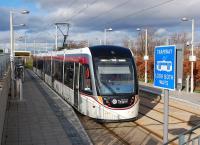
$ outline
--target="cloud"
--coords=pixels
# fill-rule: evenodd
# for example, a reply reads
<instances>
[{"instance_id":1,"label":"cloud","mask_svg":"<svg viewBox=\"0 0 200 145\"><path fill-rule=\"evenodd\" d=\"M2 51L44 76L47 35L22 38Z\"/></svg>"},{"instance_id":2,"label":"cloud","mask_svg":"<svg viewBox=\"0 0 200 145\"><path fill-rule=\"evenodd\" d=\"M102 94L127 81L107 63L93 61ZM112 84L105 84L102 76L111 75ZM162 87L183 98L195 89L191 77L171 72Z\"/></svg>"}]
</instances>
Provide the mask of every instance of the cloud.
<instances>
[{"instance_id":1,"label":"cloud","mask_svg":"<svg viewBox=\"0 0 200 145\"><path fill-rule=\"evenodd\" d=\"M167 35L167 30L163 28L161 28L157 29L157 31L155 33L156 36L160 36Z\"/></svg>"},{"instance_id":2,"label":"cloud","mask_svg":"<svg viewBox=\"0 0 200 145\"><path fill-rule=\"evenodd\" d=\"M47 32L55 33L55 29L54 22L70 22L70 37L74 39L87 38L92 39L96 37L102 36L105 28L112 27L113 31L110 36L114 40L118 41L126 36L133 38L136 31L134 30L138 27L146 27L150 29L159 29L156 31L156 35L164 35L168 31L181 31L187 28L190 32L190 23L182 22L180 20L183 16L191 17L196 19L196 24L200 23L199 9L200 1L198 0L182 1L184 0L172 0L168 3L163 4L168 0L159 0L161 1L153 0L138 1L126 0L117 0L119 1L105 0L22 0L23 2L28 3L35 6L41 13L32 11L29 16L22 17L18 16L15 18L16 22L23 22L27 24L26 30L27 28L28 33L33 34L32 38L37 36L35 35L41 34L37 38L45 39L46 36L48 40L52 39L50 38ZM0 8L0 12L1 24L0 30L3 31L9 30L9 12L4 8Z\"/></svg>"}]
</instances>

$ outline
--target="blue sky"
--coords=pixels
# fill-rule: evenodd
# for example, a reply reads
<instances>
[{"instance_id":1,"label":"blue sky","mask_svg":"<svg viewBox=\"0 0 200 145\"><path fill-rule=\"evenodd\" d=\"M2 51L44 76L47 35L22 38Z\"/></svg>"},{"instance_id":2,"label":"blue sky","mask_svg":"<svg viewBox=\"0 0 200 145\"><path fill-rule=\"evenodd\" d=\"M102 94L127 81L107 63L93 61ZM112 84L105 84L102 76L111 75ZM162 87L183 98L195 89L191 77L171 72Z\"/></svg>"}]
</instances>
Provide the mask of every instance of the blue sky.
<instances>
[{"instance_id":1,"label":"blue sky","mask_svg":"<svg viewBox=\"0 0 200 145\"><path fill-rule=\"evenodd\" d=\"M21 0L1 0L0 2L0 6L3 7L13 9L11 8L20 9L20 8L29 9L30 11L34 11L39 10L35 7L37 6L31 2L25 2Z\"/></svg>"},{"instance_id":2,"label":"blue sky","mask_svg":"<svg viewBox=\"0 0 200 145\"><path fill-rule=\"evenodd\" d=\"M21 10L26 9L24 10L29 10L31 15L35 16L36 14L36 16L41 14L44 15L46 14L45 10L44 10L39 7L39 3L37 3L37 1L20 0L1 0L0 3L0 7L3 8L7 9L8 11L13 9L14 10Z\"/></svg>"}]
</instances>

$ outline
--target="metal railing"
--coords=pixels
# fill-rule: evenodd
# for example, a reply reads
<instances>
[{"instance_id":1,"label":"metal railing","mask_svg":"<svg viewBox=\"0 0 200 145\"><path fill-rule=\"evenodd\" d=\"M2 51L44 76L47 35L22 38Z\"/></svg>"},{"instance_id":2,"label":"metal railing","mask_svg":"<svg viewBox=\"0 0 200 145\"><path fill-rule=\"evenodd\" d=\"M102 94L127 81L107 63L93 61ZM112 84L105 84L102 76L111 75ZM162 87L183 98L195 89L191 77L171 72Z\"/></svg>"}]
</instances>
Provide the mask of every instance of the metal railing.
<instances>
[{"instance_id":1,"label":"metal railing","mask_svg":"<svg viewBox=\"0 0 200 145\"><path fill-rule=\"evenodd\" d=\"M162 89L154 88L150 86L139 85L139 90L142 91L147 92L152 94L161 95L162 95L163 91L162 93Z\"/></svg>"},{"instance_id":2,"label":"metal railing","mask_svg":"<svg viewBox=\"0 0 200 145\"><path fill-rule=\"evenodd\" d=\"M171 140L164 144L164 145L168 145L177 140L178 140L178 145L200 145L200 135L198 135L192 138L191 135L193 135L195 130L200 128L200 124L187 131L183 133ZM185 138L188 137L187 139ZM188 136L189 134L189 138Z\"/></svg>"},{"instance_id":3,"label":"metal railing","mask_svg":"<svg viewBox=\"0 0 200 145\"><path fill-rule=\"evenodd\" d=\"M4 75L6 72L8 68L10 60L9 58L9 54L0 54L0 81L4 76Z\"/></svg>"}]
</instances>

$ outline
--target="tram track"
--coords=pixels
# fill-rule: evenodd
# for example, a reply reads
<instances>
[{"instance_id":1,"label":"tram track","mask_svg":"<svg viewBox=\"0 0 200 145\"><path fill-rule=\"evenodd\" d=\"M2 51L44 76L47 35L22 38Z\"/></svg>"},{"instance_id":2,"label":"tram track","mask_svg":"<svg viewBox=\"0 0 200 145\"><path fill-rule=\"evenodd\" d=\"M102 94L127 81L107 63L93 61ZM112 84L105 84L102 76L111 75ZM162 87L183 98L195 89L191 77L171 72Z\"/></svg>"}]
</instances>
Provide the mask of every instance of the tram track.
<instances>
[{"instance_id":1,"label":"tram track","mask_svg":"<svg viewBox=\"0 0 200 145\"><path fill-rule=\"evenodd\" d=\"M171 117L180 121L184 123L185 122L186 122L192 126L196 126L198 124L193 122L199 121L200 123L200 112L197 113L195 108L194 110L193 108L193 111L191 111L192 109L191 105L190 108L189 108L183 104L180 106L179 104L178 107L172 104L172 102L170 102L169 105L169 110L171 110L171 112L169 112L169 117ZM153 110L160 113L161 114L163 114L163 108L164 104L161 99L158 100L147 97L144 96L146 95L143 95L139 97L141 97L140 103L140 107L141 106L148 108L150 110L154 109ZM188 116L196 116L196 119L190 120L189 121L183 118L187 115ZM177 114L175 113L173 113L173 111L178 112L180 114L184 114L184 116L177 117ZM156 106L160 105L159 106L157 110L154 104L156 104ZM150 101L154 103L149 103ZM187 108L188 109L183 109L183 108Z\"/></svg>"},{"instance_id":2,"label":"tram track","mask_svg":"<svg viewBox=\"0 0 200 145\"><path fill-rule=\"evenodd\" d=\"M164 105L164 103L162 99L161 100L161 96L159 99L155 99L155 97L160 96L162 95L160 94L159 96L156 90L154 95L153 91L154 92L155 91L147 90L148 89L142 90L140 88L140 97L145 97L147 99L154 101L156 103L160 102L159 103ZM189 107L191 107L191 104L187 104L183 102L180 103L182 104L184 104L183 107L179 105L179 107L177 107L177 102L178 103L179 103L181 102L179 101L174 100L172 101L176 103L176 106L171 104L173 103L171 102L169 102L169 107L171 107L181 110L185 112L191 113L195 115L199 115L200 117L200 113L197 109L196 111L196 107L191 111L187 109L184 109L186 105ZM200 108L199 106L198 108Z\"/></svg>"},{"instance_id":3,"label":"tram track","mask_svg":"<svg viewBox=\"0 0 200 145\"><path fill-rule=\"evenodd\" d=\"M122 145L120 144L127 145L135 145L142 144L161 145L162 143L162 136L151 130L134 121L125 122L111 123L100 123L96 121L96 120L83 115L77 112L77 114L84 127L94 144L113 144ZM102 139L99 140L98 137Z\"/></svg>"},{"instance_id":4,"label":"tram track","mask_svg":"<svg viewBox=\"0 0 200 145\"><path fill-rule=\"evenodd\" d=\"M82 115L78 115L86 131L90 137L94 144L120 144L126 145L149 144L162 144L163 132L162 127L163 129L163 106L164 104L161 99L156 99L156 97L147 97L141 93L140 96L141 97L139 113L137 120L128 122L112 123L100 123L95 120L88 117ZM181 128L183 131L197 125L196 122L200 120L200 113L190 108L189 110L183 106L178 105L176 106L170 102L169 106L170 110L176 111L173 113L169 113L169 126L172 126L169 130L169 140L175 137L179 134L173 134L173 128L181 131ZM141 138L139 142L135 136L136 134L141 137L143 132L145 132L144 138ZM188 116L197 116L197 120L187 120ZM174 142L170 145L176 145L178 142ZM199 130L193 134L199 133ZM178 114L185 114L183 115L176 115ZM149 138L153 138L153 141Z\"/></svg>"},{"instance_id":5,"label":"tram track","mask_svg":"<svg viewBox=\"0 0 200 145\"><path fill-rule=\"evenodd\" d=\"M121 145L133 145L144 144L161 145L162 143L162 141L159 135L151 132L152 131L148 130L144 127L143 127L139 124L131 121L127 122L113 123L100 123L95 121L97 120L93 119L89 118L89 117L78 114L78 116L84 127L86 131L90 137L94 144L107 144L114 145L112 144Z\"/></svg>"},{"instance_id":6,"label":"tram track","mask_svg":"<svg viewBox=\"0 0 200 145\"><path fill-rule=\"evenodd\" d=\"M173 115L169 114L169 117L176 119L183 123L187 123L186 122L192 125L193 126L198 125L196 123L192 123L195 121L188 121L175 116L176 115ZM140 107L141 106L145 107L151 110L153 110L161 114L163 114L163 111L159 111L158 109L154 109L154 108L149 106L142 103L140 103ZM177 108L179 107L174 107L175 108L185 112L190 113L193 115L198 115L200 118L200 115L195 113L193 113L190 111L185 110L185 111L182 109ZM170 106L168 107L172 107L173 106ZM200 119L198 120L199 122L200 120ZM162 121L161 123L163 123Z\"/></svg>"},{"instance_id":7,"label":"tram track","mask_svg":"<svg viewBox=\"0 0 200 145\"><path fill-rule=\"evenodd\" d=\"M184 110L185 106L191 107L191 105L189 105L183 102L180 104L184 104L183 107L179 106L180 107L177 107L177 103L181 103L175 100L172 101L176 103L176 107L174 104L173 106L171 101L169 104L169 107L174 107L172 108L178 109L185 112L192 113L192 114L200 116L200 112L197 110L195 109L197 108L192 109L192 111L190 110L187 109L189 108L185 109ZM162 99L157 100L155 99L149 98L151 97L146 97L147 96L143 95L139 97L144 97L147 99L154 101L155 103L159 103L163 105L164 105L164 103Z\"/></svg>"},{"instance_id":8,"label":"tram track","mask_svg":"<svg viewBox=\"0 0 200 145\"><path fill-rule=\"evenodd\" d=\"M188 130L200 123L200 114L196 108L187 104L184 103L186 102L176 102L178 101L171 100L169 103L169 139L171 139ZM145 117L152 119L155 121L157 120L157 125L154 131L156 132L160 135L162 136L162 132L158 133L163 123L163 108L164 104L161 98L158 99L157 96L147 93L148 94L143 94L143 92L140 92L140 106L139 113ZM189 138L193 135L194 136L200 134L200 130L198 129L199 130L195 130L192 134L188 135L188 139ZM152 126L147 123L145 125L144 121L142 125L148 129L152 130ZM136 123L137 122L141 123L141 121L137 119ZM158 123L160 124L160 128L159 127ZM143 110L147 109L146 110L146 111Z\"/></svg>"},{"instance_id":9,"label":"tram track","mask_svg":"<svg viewBox=\"0 0 200 145\"><path fill-rule=\"evenodd\" d=\"M85 128L86 132L87 132L91 139L94 144L116 144L129 145L129 143L121 136L120 136L113 131L115 127L116 128L118 127L114 126L116 127L111 126L107 126L108 124L111 125L111 123L102 123L98 122L94 119L88 117L80 114L80 113L77 112L77 114L80 120ZM95 135L95 136L92 135L96 134ZM96 136L98 137L95 137Z\"/></svg>"}]
</instances>

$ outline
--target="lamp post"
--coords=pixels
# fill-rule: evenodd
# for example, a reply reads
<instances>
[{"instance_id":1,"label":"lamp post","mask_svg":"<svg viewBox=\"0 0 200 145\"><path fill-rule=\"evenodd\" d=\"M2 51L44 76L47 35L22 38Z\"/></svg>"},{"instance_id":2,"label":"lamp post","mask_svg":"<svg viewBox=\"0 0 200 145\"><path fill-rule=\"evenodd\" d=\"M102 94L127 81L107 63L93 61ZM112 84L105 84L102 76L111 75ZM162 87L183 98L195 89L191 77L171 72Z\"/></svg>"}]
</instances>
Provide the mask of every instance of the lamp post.
<instances>
[{"instance_id":1,"label":"lamp post","mask_svg":"<svg viewBox=\"0 0 200 145\"><path fill-rule=\"evenodd\" d=\"M191 47L191 55L189 56L189 60L191 63L191 87L190 92L193 93L194 87L194 76L193 71L194 67L194 63L196 60L196 56L194 54L194 24L195 22L193 18L191 19L192 18L189 19L185 17L184 18L183 16L182 21L191 21L192 23L192 32Z\"/></svg>"},{"instance_id":2,"label":"lamp post","mask_svg":"<svg viewBox=\"0 0 200 145\"><path fill-rule=\"evenodd\" d=\"M34 56L36 53L36 43L34 39Z\"/></svg>"},{"instance_id":3,"label":"lamp post","mask_svg":"<svg viewBox=\"0 0 200 145\"><path fill-rule=\"evenodd\" d=\"M46 46L45 44L46 52L47 54L48 51L48 44L46 40Z\"/></svg>"},{"instance_id":4,"label":"lamp post","mask_svg":"<svg viewBox=\"0 0 200 145\"><path fill-rule=\"evenodd\" d=\"M58 25L54 25L56 26L56 33L55 38L55 42L56 52L58 49Z\"/></svg>"},{"instance_id":5,"label":"lamp post","mask_svg":"<svg viewBox=\"0 0 200 145\"><path fill-rule=\"evenodd\" d=\"M95 40L97 41L94 43L101 45L102 43L100 38L96 38Z\"/></svg>"},{"instance_id":6,"label":"lamp post","mask_svg":"<svg viewBox=\"0 0 200 145\"><path fill-rule=\"evenodd\" d=\"M10 47L11 51L10 55L11 69L11 96L14 100L14 81L15 77L14 68L14 34L13 27L17 25L13 25L13 14L16 13L27 14L30 12L25 10L24 10L22 11L10 11Z\"/></svg>"},{"instance_id":7,"label":"lamp post","mask_svg":"<svg viewBox=\"0 0 200 145\"><path fill-rule=\"evenodd\" d=\"M24 44L25 42L25 51L27 51L27 37L26 39L27 36L25 31L24 42L25 40Z\"/></svg>"},{"instance_id":8,"label":"lamp post","mask_svg":"<svg viewBox=\"0 0 200 145\"><path fill-rule=\"evenodd\" d=\"M148 77L147 71L148 69L148 61L149 59L147 47L148 45L148 34L147 29L142 29L138 28L135 30L140 31L142 30L145 31L145 53L144 57L145 65L145 83L149 82L148 81L147 77Z\"/></svg>"},{"instance_id":9,"label":"lamp post","mask_svg":"<svg viewBox=\"0 0 200 145\"><path fill-rule=\"evenodd\" d=\"M107 31L112 31L112 28L107 28L109 29L104 29L104 45L106 45L107 40L106 35Z\"/></svg>"}]
</instances>

